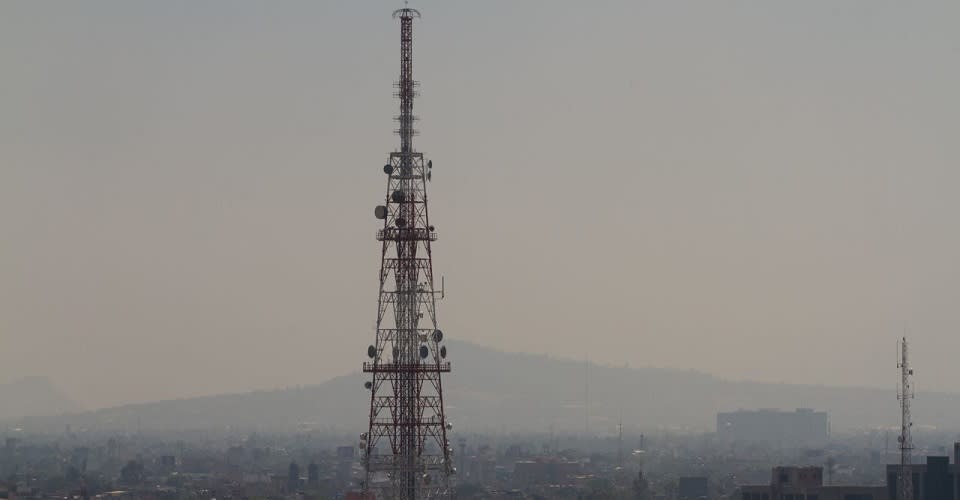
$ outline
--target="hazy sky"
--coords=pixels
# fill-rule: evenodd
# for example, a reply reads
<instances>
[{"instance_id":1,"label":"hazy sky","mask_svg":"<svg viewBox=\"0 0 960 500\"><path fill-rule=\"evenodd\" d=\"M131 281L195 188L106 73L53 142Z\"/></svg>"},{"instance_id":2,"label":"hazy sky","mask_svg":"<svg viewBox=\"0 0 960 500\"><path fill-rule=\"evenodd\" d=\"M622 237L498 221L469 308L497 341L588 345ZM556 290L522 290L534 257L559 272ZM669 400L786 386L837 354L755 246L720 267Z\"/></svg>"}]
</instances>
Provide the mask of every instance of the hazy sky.
<instances>
[{"instance_id":1,"label":"hazy sky","mask_svg":"<svg viewBox=\"0 0 960 500\"><path fill-rule=\"evenodd\" d=\"M435 162L430 213L441 237L434 248L436 273L446 275L447 295L438 316L447 336L490 346L621 364L693 368L734 379L895 387L895 340L908 326L919 389L960 391L960 168L960 2L857 1L749 2L525 1L447 2L417 1L425 17L415 27L415 77L420 80L418 148ZM372 209L384 196L383 160L396 146L392 81L398 76L399 26L389 15L401 2L243 1L6 1L0 11L0 383L28 374L47 375L87 407L220 392L314 383L359 368L373 335L379 260Z\"/></svg>"}]
</instances>

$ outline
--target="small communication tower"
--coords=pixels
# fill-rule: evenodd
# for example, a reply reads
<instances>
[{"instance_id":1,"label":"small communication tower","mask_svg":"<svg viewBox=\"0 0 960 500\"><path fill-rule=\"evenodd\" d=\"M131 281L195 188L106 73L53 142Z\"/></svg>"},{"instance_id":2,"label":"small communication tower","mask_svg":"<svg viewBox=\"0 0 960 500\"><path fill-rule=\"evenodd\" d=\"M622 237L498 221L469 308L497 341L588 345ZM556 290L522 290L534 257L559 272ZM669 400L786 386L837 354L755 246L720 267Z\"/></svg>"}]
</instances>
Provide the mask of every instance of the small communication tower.
<instances>
[{"instance_id":1,"label":"small communication tower","mask_svg":"<svg viewBox=\"0 0 960 500\"><path fill-rule=\"evenodd\" d=\"M900 340L900 355L897 366L901 373L901 384L898 393L901 409L901 433L898 439L900 452L899 483L899 494L900 500L913 500L913 490L911 466L913 446L911 434L912 423L911 418L911 400L915 397L911 381L913 370L909 367L908 354L908 346L905 336Z\"/></svg>"}]
</instances>

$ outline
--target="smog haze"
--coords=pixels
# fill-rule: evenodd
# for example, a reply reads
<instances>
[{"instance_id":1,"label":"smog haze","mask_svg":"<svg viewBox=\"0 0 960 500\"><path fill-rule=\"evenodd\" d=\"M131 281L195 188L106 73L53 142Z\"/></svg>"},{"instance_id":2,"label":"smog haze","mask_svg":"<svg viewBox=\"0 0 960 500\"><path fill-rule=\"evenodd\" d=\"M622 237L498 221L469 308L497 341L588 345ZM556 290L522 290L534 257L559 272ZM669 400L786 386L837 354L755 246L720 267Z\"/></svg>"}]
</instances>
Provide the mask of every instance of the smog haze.
<instances>
[{"instance_id":1,"label":"smog haze","mask_svg":"<svg viewBox=\"0 0 960 500\"><path fill-rule=\"evenodd\" d=\"M438 231L433 266L447 288L438 319L447 337L504 350L609 364L694 369L726 379L885 388L894 391L896 340L908 329L918 389L959 392L960 209L959 3L944 0L913 4L890 2L563 2L419 2L414 75L420 81L416 146L434 160L430 216ZM373 208L384 200L383 163L399 143L395 134L398 29L389 14L401 2L59 2L9 1L0 6L0 294L1 384L29 375L46 376L84 408L317 383L359 369L374 332L380 251Z\"/></svg>"}]
</instances>

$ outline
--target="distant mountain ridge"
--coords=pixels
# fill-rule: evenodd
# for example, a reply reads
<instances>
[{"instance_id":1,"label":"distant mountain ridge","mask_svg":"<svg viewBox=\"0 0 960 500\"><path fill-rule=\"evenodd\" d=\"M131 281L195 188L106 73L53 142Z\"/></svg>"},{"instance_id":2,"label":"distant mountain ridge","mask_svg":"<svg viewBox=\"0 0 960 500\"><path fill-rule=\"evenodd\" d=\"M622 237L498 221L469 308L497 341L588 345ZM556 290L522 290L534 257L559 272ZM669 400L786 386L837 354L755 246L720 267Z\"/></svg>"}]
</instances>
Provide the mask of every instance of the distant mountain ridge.
<instances>
[{"instance_id":1,"label":"distant mountain ridge","mask_svg":"<svg viewBox=\"0 0 960 500\"><path fill-rule=\"evenodd\" d=\"M77 412L81 410L80 406L69 398L48 378L39 376L28 376L8 383L0 384L0 418L5 419L35 415L52 415Z\"/></svg>"},{"instance_id":2,"label":"distant mountain ridge","mask_svg":"<svg viewBox=\"0 0 960 500\"><path fill-rule=\"evenodd\" d=\"M833 430L896 425L899 413L897 400L892 390L726 381L694 370L612 367L590 364L588 377L584 362L551 358L544 355L505 353L468 343L448 341L454 371L443 380L447 414L461 431L530 431L534 430L583 431L587 412L583 405L589 384L590 431L601 434L612 432L620 414L626 426L638 429L714 430L717 412L746 408L784 408L809 407L828 411ZM145 429L189 429L210 428L291 429L305 424L315 428L357 432L365 428L370 394L363 388L364 376L357 372L310 386L129 405L63 416L25 419L17 425L58 429L69 423L75 428L108 429L133 429L139 424ZM960 394L920 393L914 403L914 420L918 426L935 426L947 429L960 429Z\"/></svg>"}]
</instances>

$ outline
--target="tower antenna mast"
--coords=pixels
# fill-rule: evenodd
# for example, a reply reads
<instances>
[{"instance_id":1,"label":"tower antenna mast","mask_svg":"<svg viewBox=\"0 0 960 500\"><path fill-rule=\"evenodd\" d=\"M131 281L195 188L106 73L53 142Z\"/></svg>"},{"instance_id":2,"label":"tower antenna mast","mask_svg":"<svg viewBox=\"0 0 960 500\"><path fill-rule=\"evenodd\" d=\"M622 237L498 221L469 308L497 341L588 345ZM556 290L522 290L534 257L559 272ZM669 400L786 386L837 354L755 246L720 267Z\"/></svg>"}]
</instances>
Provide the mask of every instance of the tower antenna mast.
<instances>
[{"instance_id":1,"label":"tower antenna mast","mask_svg":"<svg viewBox=\"0 0 960 500\"><path fill-rule=\"evenodd\" d=\"M915 397L911 382L913 371L909 366L908 355L908 346L905 336L900 341L900 358L897 366L901 372L901 386L898 393L901 409L901 433L898 439L900 451L899 484L899 490L900 500L913 500L913 486L911 466L913 445L911 434L912 423L911 418L911 400Z\"/></svg>"},{"instance_id":2,"label":"tower antenna mast","mask_svg":"<svg viewBox=\"0 0 960 500\"><path fill-rule=\"evenodd\" d=\"M431 245L436 239L436 233L429 220L426 185L431 178L432 163L413 147L415 137L413 106L417 85L412 76L413 20L421 14L411 7L394 11L393 17L400 20L400 77L395 86L401 112L397 117L400 148L389 155L389 162L382 168L387 177L385 203L375 208L375 216L384 222L376 237L381 243L381 261L375 343L367 348L368 362L363 363L363 371L372 377L364 383L370 394L369 428L361 437L362 460L365 471L362 485L364 492L383 499L402 500L451 498L450 477L455 471L447 435L453 426L445 418L441 374L451 371L443 335L437 324L436 304L441 292L434 289Z\"/></svg>"}]
</instances>

